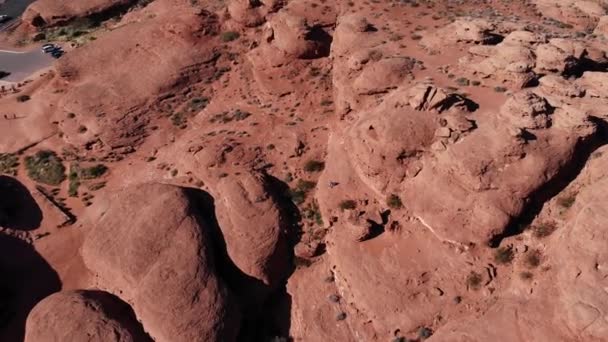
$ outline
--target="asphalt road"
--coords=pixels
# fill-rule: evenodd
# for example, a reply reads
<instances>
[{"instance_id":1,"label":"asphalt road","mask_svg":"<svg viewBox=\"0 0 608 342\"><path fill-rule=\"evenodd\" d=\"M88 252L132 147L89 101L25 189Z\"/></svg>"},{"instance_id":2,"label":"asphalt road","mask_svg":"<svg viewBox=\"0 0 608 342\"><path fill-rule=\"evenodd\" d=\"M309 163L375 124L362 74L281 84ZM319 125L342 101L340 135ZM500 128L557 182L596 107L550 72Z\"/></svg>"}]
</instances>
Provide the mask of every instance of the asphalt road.
<instances>
[{"instance_id":1,"label":"asphalt road","mask_svg":"<svg viewBox=\"0 0 608 342\"><path fill-rule=\"evenodd\" d=\"M2 81L19 82L41 69L49 66L53 63L54 59L50 56L44 53L39 49L28 52L16 52L0 50L0 70L10 72L10 75L2 79Z\"/></svg>"},{"instance_id":2,"label":"asphalt road","mask_svg":"<svg viewBox=\"0 0 608 342\"><path fill-rule=\"evenodd\" d=\"M0 0L0 15L7 15L14 19L1 24L0 25L0 32L1 32L11 27L13 24L18 23L20 17L27 7L30 4L36 0Z\"/></svg>"},{"instance_id":3,"label":"asphalt road","mask_svg":"<svg viewBox=\"0 0 608 342\"><path fill-rule=\"evenodd\" d=\"M40 69L50 66L54 59L50 56L43 53L38 49L28 52L17 52L0 50L0 71L6 71L12 74L0 80L1 81L19 82L24 80L24 79ZM20 17L23 12L34 0L0 0L0 15L8 15L16 20ZM0 25L0 33L6 27L11 25L12 21Z\"/></svg>"},{"instance_id":4,"label":"asphalt road","mask_svg":"<svg viewBox=\"0 0 608 342\"><path fill-rule=\"evenodd\" d=\"M14 18L19 17L24 11L34 0L0 0L0 14L8 15Z\"/></svg>"}]
</instances>

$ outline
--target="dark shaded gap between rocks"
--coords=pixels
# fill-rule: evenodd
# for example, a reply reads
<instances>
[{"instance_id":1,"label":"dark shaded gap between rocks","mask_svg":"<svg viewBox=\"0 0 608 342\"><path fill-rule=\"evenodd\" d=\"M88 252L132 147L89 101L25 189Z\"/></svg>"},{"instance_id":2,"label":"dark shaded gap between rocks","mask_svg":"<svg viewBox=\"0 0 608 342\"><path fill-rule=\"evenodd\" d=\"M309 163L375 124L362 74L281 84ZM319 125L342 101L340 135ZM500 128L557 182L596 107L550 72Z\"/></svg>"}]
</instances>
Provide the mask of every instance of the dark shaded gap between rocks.
<instances>
[{"instance_id":1,"label":"dark shaded gap between rocks","mask_svg":"<svg viewBox=\"0 0 608 342\"><path fill-rule=\"evenodd\" d=\"M587 163L592 153L602 146L608 144L608 122L596 117L590 117L590 119L597 127L597 133L593 135L587 140L579 140L574 148L573 157L554 177L529 196L529 202L521 215L512 219L502 233L495 235L488 241L488 245L492 248L498 248L504 239L523 233L541 211L546 203L560 193L572 182L577 178Z\"/></svg>"},{"instance_id":2,"label":"dark shaded gap between rocks","mask_svg":"<svg viewBox=\"0 0 608 342\"><path fill-rule=\"evenodd\" d=\"M202 226L209 228L214 245L215 268L219 277L224 280L230 291L236 295L242 316L238 340L244 342L270 341L274 338L287 338L290 327L291 298L286 289L287 279L295 269L293 265L282 285L273 290L261 281L246 274L237 267L228 254L226 242L216 217L215 200L211 195L203 191L195 189L189 189L189 195L193 200L200 215ZM289 257L293 262L293 247L297 241L292 235L297 224L292 220L299 219L299 211L281 201L277 201L281 215L281 224L284 228L289 247ZM277 184L275 177L267 176L266 179L271 195L276 200L275 190L285 184ZM268 297L262 304L258 301L261 296Z\"/></svg>"},{"instance_id":3,"label":"dark shaded gap between rocks","mask_svg":"<svg viewBox=\"0 0 608 342\"><path fill-rule=\"evenodd\" d=\"M24 341L26 320L32 308L40 301L51 294L60 291L62 285L58 275L42 256L35 251L34 247L24 241L8 235L0 234L0 271L2 275L0 279L0 341Z\"/></svg>"}]
</instances>

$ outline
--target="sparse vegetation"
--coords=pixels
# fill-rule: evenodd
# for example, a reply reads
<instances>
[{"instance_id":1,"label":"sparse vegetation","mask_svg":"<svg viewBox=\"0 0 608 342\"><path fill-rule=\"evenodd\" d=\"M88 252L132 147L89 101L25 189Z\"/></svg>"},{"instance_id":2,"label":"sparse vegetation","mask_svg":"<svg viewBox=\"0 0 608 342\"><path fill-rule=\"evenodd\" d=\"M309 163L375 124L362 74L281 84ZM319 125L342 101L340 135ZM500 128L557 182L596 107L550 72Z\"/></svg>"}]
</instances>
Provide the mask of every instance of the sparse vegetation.
<instances>
[{"instance_id":1,"label":"sparse vegetation","mask_svg":"<svg viewBox=\"0 0 608 342\"><path fill-rule=\"evenodd\" d=\"M481 286L483 280L482 276L478 273L474 271L471 271L466 280L467 287L474 290L478 290Z\"/></svg>"},{"instance_id":2,"label":"sparse vegetation","mask_svg":"<svg viewBox=\"0 0 608 342\"><path fill-rule=\"evenodd\" d=\"M17 168L19 165L19 160L17 156L13 154L7 153L0 153L0 174L7 174L15 176L17 172Z\"/></svg>"},{"instance_id":3,"label":"sparse vegetation","mask_svg":"<svg viewBox=\"0 0 608 342\"><path fill-rule=\"evenodd\" d=\"M234 121L241 121L247 119L251 114L251 113L238 109L231 112L224 111L224 112L214 115L209 121L212 123L218 123L216 122L226 123Z\"/></svg>"},{"instance_id":4,"label":"sparse vegetation","mask_svg":"<svg viewBox=\"0 0 608 342\"><path fill-rule=\"evenodd\" d=\"M33 180L37 182L49 185L53 185L55 186L61 184L65 179L65 168L61 160L54 151L46 150L42 150L31 156L25 157L25 165L29 177Z\"/></svg>"},{"instance_id":5,"label":"sparse vegetation","mask_svg":"<svg viewBox=\"0 0 608 342\"><path fill-rule=\"evenodd\" d=\"M324 170L325 164L323 161L313 160L309 160L304 166L304 171L309 172L319 172Z\"/></svg>"},{"instance_id":6,"label":"sparse vegetation","mask_svg":"<svg viewBox=\"0 0 608 342\"><path fill-rule=\"evenodd\" d=\"M455 79L456 84L458 84L460 86L469 86L470 84L470 83L469 79L462 77Z\"/></svg>"},{"instance_id":7,"label":"sparse vegetation","mask_svg":"<svg viewBox=\"0 0 608 342\"><path fill-rule=\"evenodd\" d=\"M67 114L67 118L70 119L71 119L75 118L76 114L71 112Z\"/></svg>"},{"instance_id":8,"label":"sparse vegetation","mask_svg":"<svg viewBox=\"0 0 608 342\"><path fill-rule=\"evenodd\" d=\"M336 316L336 320L340 321L345 320L347 316L346 313L342 312L340 313Z\"/></svg>"},{"instance_id":9,"label":"sparse vegetation","mask_svg":"<svg viewBox=\"0 0 608 342\"><path fill-rule=\"evenodd\" d=\"M96 191L105 187L106 183L104 182L97 182L99 183L94 183L88 186L88 189L91 191Z\"/></svg>"},{"instance_id":10,"label":"sparse vegetation","mask_svg":"<svg viewBox=\"0 0 608 342\"><path fill-rule=\"evenodd\" d=\"M532 227L533 235L537 238L541 239L549 236L557 229L556 224L555 222L551 221L545 221L547 222L542 222Z\"/></svg>"},{"instance_id":11,"label":"sparse vegetation","mask_svg":"<svg viewBox=\"0 0 608 342\"><path fill-rule=\"evenodd\" d=\"M205 97L196 97L198 98L193 98L190 102L189 106L192 111L200 111L204 109L209 103L209 99Z\"/></svg>"},{"instance_id":12,"label":"sparse vegetation","mask_svg":"<svg viewBox=\"0 0 608 342\"><path fill-rule=\"evenodd\" d=\"M68 195L71 197L77 197L78 195L78 189L80 185L80 182L76 179L74 179L70 178L69 183L68 191Z\"/></svg>"},{"instance_id":13,"label":"sparse vegetation","mask_svg":"<svg viewBox=\"0 0 608 342\"><path fill-rule=\"evenodd\" d=\"M88 129L84 126L82 125L78 127L78 133L82 133L81 134L86 132L87 130Z\"/></svg>"},{"instance_id":14,"label":"sparse vegetation","mask_svg":"<svg viewBox=\"0 0 608 342\"><path fill-rule=\"evenodd\" d=\"M508 89L504 87L500 86L496 86L495 88L494 86L494 91L498 93L503 93L507 91Z\"/></svg>"},{"instance_id":15,"label":"sparse vegetation","mask_svg":"<svg viewBox=\"0 0 608 342\"><path fill-rule=\"evenodd\" d=\"M495 252L494 255L494 259L497 263L502 264L507 264L512 262L514 258L514 252L512 246L507 246L503 247L499 247Z\"/></svg>"},{"instance_id":16,"label":"sparse vegetation","mask_svg":"<svg viewBox=\"0 0 608 342\"><path fill-rule=\"evenodd\" d=\"M392 194L388 196L387 201L387 205L392 209L399 209L403 207L403 205L401 200L399 196L395 194Z\"/></svg>"},{"instance_id":17,"label":"sparse vegetation","mask_svg":"<svg viewBox=\"0 0 608 342\"><path fill-rule=\"evenodd\" d=\"M574 195L568 195L570 196L561 197L557 199L557 204L562 207L567 209L571 208L574 204L576 200L576 196Z\"/></svg>"},{"instance_id":18,"label":"sparse vegetation","mask_svg":"<svg viewBox=\"0 0 608 342\"><path fill-rule=\"evenodd\" d=\"M352 200L344 200L340 202L339 207L342 211L348 210L352 210L356 208L357 204L356 205L356 201Z\"/></svg>"},{"instance_id":19,"label":"sparse vegetation","mask_svg":"<svg viewBox=\"0 0 608 342\"><path fill-rule=\"evenodd\" d=\"M542 255L540 251L538 250L532 250L526 254L525 261L525 265L529 268L535 268L539 266L542 262Z\"/></svg>"},{"instance_id":20,"label":"sparse vegetation","mask_svg":"<svg viewBox=\"0 0 608 342\"><path fill-rule=\"evenodd\" d=\"M187 119L186 114L182 112L176 112L178 113L174 113L171 117L171 121L173 125L182 129L186 127Z\"/></svg>"},{"instance_id":21,"label":"sparse vegetation","mask_svg":"<svg viewBox=\"0 0 608 342\"><path fill-rule=\"evenodd\" d=\"M290 189L289 193L289 197L290 197L294 204L298 205L303 203L306 199L307 193L315 187L317 183L310 181L303 180L299 179L294 189Z\"/></svg>"},{"instance_id":22,"label":"sparse vegetation","mask_svg":"<svg viewBox=\"0 0 608 342\"><path fill-rule=\"evenodd\" d=\"M523 281L524 280L528 281L533 279L533 273L532 273L528 271L524 271L520 273L520 277Z\"/></svg>"},{"instance_id":23,"label":"sparse vegetation","mask_svg":"<svg viewBox=\"0 0 608 342\"><path fill-rule=\"evenodd\" d=\"M236 40L240 37L240 34L238 32L232 31L226 31L221 34L221 40L224 42L230 42Z\"/></svg>"},{"instance_id":24,"label":"sparse vegetation","mask_svg":"<svg viewBox=\"0 0 608 342\"><path fill-rule=\"evenodd\" d=\"M28 95L19 95L17 98L17 102L21 102L21 103L29 101L32 98Z\"/></svg>"},{"instance_id":25,"label":"sparse vegetation","mask_svg":"<svg viewBox=\"0 0 608 342\"><path fill-rule=\"evenodd\" d=\"M307 219L313 221L319 226L323 226L323 221L321 213L317 202L313 200L312 203L307 206L302 212L302 216Z\"/></svg>"},{"instance_id":26,"label":"sparse vegetation","mask_svg":"<svg viewBox=\"0 0 608 342\"><path fill-rule=\"evenodd\" d=\"M97 165L91 167L85 168L81 168L79 171L79 177L86 180L95 179L100 177L104 175L108 170L108 169L105 165L101 164L97 164Z\"/></svg>"}]
</instances>

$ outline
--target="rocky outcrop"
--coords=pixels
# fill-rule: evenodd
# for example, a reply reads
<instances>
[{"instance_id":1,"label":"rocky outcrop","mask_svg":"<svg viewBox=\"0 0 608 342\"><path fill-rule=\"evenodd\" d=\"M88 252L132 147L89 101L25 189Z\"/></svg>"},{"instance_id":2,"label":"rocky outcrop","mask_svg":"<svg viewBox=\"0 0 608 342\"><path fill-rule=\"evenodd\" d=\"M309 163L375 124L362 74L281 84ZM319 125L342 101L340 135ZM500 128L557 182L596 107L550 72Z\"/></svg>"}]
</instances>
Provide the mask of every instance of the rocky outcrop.
<instances>
[{"instance_id":1,"label":"rocky outcrop","mask_svg":"<svg viewBox=\"0 0 608 342\"><path fill-rule=\"evenodd\" d=\"M135 318L129 305L117 298L105 292L99 291L78 290L55 293L38 303L30 313L28 317L25 341L30 342L88 341L93 342L147 342L151 341Z\"/></svg>"},{"instance_id":2,"label":"rocky outcrop","mask_svg":"<svg viewBox=\"0 0 608 342\"><path fill-rule=\"evenodd\" d=\"M264 23L268 14L275 12L283 5L283 1L275 0L267 0L263 1L255 0L232 0L227 8L231 18L238 23L246 27L253 27L258 26Z\"/></svg>"},{"instance_id":3,"label":"rocky outcrop","mask_svg":"<svg viewBox=\"0 0 608 342\"><path fill-rule=\"evenodd\" d=\"M420 44L425 47L432 50L439 49L446 44L465 43L471 43L488 44L495 43L497 39L497 35L493 33L496 26L487 20L481 19L467 18L469 19L459 19L448 25L438 30L424 32Z\"/></svg>"},{"instance_id":4,"label":"rocky outcrop","mask_svg":"<svg viewBox=\"0 0 608 342\"><path fill-rule=\"evenodd\" d=\"M575 213L569 221L567 225L560 229L552 254L556 264L561 265L557 272L557 288L560 296L559 303L564 313L564 317L568 327L583 339L592 340L600 340L608 335L608 324L603 318L608 312L608 294L602 289L607 286L608 254L604 248L608 234L607 227L603 224L608 218L608 196L602 189L608 185L608 180L604 177L584 188L577 194L575 203L572 209Z\"/></svg>"},{"instance_id":5,"label":"rocky outcrop","mask_svg":"<svg viewBox=\"0 0 608 342\"><path fill-rule=\"evenodd\" d=\"M212 340L234 341L239 327L239 311L231 294L215 273L214 249L209 225L204 222L197 209L198 195L190 190L162 184L143 184L126 189L117 195L105 210L101 218L88 234L82 248L82 253L86 266L96 274L99 287L119 296L131 304L136 314L151 337L157 341L176 341Z\"/></svg>"},{"instance_id":6,"label":"rocky outcrop","mask_svg":"<svg viewBox=\"0 0 608 342\"><path fill-rule=\"evenodd\" d=\"M135 0L103 0L77 1L79 2L59 0L60 1L50 0L42 0L34 2L27 8L22 17L23 21L34 27L56 26L74 19L86 17L116 8L127 7L135 3Z\"/></svg>"},{"instance_id":7,"label":"rocky outcrop","mask_svg":"<svg viewBox=\"0 0 608 342\"><path fill-rule=\"evenodd\" d=\"M269 22L266 34L271 45L287 55L297 58L315 58L325 56L328 54L331 38L321 27L311 27L305 18L293 15L286 12L281 12L271 18Z\"/></svg>"}]
</instances>

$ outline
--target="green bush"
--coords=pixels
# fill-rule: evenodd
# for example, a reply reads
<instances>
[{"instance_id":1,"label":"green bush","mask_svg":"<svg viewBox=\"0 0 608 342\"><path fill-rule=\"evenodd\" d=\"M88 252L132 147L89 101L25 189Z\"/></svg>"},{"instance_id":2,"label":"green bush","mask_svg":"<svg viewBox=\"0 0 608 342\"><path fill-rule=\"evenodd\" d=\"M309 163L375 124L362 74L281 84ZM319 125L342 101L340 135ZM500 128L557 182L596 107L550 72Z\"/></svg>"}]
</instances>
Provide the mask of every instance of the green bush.
<instances>
[{"instance_id":1,"label":"green bush","mask_svg":"<svg viewBox=\"0 0 608 342\"><path fill-rule=\"evenodd\" d=\"M474 290L478 290L481 287L483 279L481 275L477 272L471 271L467 277L466 282L468 287Z\"/></svg>"},{"instance_id":2,"label":"green bush","mask_svg":"<svg viewBox=\"0 0 608 342\"><path fill-rule=\"evenodd\" d=\"M499 247L496 251L494 255L494 258L497 263L502 264L506 264L511 263L514 258L514 252L512 247L510 246L506 246L508 247Z\"/></svg>"},{"instance_id":3,"label":"green bush","mask_svg":"<svg viewBox=\"0 0 608 342\"><path fill-rule=\"evenodd\" d=\"M240 36L241 35L237 32L233 31L226 31L228 32L223 32L221 35L221 40L224 42L230 42L235 40L239 38Z\"/></svg>"},{"instance_id":4,"label":"green bush","mask_svg":"<svg viewBox=\"0 0 608 342\"><path fill-rule=\"evenodd\" d=\"M304 167L304 171L309 172L319 172L324 170L325 164L323 161L314 160L310 160L305 163Z\"/></svg>"},{"instance_id":5,"label":"green bush","mask_svg":"<svg viewBox=\"0 0 608 342\"><path fill-rule=\"evenodd\" d=\"M51 185L60 185L65 179L65 168L60 159L55 152L48 150L42 150L31 156L27 156L25 159L25 165L29 177L33 180L40 183Z\"/></svg>"},{"instance_id":6,"label":"green bush","mask_svg":"<svg viewBox=\"0 0 608 342\"><path fill-rule=\"evenodd\" d=\"M17 168L19 164L19 160L17 156L13 154L7 153L0 153L0 174L8 174L15 175L16 173L16 168Z\"/></svg>"},{"instance_id":7,"label":"green bush","mask_svg":"<svg viewBox=\"0 0 608 342\"><path fill-rule=\"evenodd\" d=\"M339 207L342 211L347 210L351 210L355 209L357 205L355 200L344 200L340 202Z\"/></svg>"},{"instance_id":8,"label":"green bush","mask_svg":"<svg viewBox=\"0 0 608 342\"><path fill-rule=\"evenodd\" d=\"M398 209L403 207L402 201L401 200L399 196L395 194L391 194L387 199L387 204L390 208L394 209Z\"/></svg>"}]
</instances>

